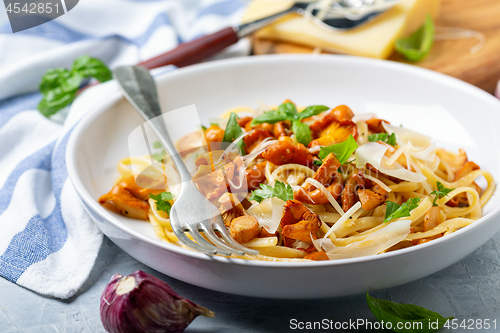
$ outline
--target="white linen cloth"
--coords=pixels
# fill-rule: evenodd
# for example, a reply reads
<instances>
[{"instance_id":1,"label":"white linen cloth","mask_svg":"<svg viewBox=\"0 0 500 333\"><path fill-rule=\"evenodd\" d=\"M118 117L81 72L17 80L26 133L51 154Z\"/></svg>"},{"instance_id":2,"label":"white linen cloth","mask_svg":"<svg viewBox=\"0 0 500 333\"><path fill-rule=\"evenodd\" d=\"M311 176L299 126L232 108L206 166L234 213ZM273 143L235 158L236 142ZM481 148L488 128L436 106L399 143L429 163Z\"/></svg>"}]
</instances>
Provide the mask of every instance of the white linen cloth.
<instances>
[{"instance_id":1,"label":"white linen cloth","mask_svg":"<svg viewBox=\"0 0 500 333\"><path fill-rule=\"evenodd\" d=\"M90 89L79 97L69 110L54 117L56 121L47 119L35 109L42 97L37 91L41 77L48 68L70 67L74 59L85 54L98 58L112 68L122 65L134 64L170 50L180 43L239 23L245 7L245 0L105 0L83 0L71 11L55 20L14 35L7 22L0 29L0 276L40 294L63 298L71 297L86 280L95 262L103 237L86 213L68 177L65 162L66 144L73 128L86 111L105 97L108 89L117 89L113 81ZM248 53L248 41L232 49L238 54Z\"/></svg>"}]
</instances>

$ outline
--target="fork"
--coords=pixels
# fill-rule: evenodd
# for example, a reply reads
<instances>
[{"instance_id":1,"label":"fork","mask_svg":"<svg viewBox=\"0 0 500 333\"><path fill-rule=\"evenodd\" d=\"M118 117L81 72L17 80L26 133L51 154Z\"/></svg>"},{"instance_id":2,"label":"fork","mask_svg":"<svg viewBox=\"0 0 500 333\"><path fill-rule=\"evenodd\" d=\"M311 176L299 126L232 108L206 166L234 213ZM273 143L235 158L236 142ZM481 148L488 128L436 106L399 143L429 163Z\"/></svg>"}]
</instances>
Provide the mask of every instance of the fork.
<instances>
[{"instance_id":1,"label":"fork","mask_svg":"<svg viewBox=\"0 0 500 333\"><path fill-rule=\"evenodd\" d=\"M216 32L182 44L174 49L138 64L149 69L172 64L178 67L188 66L214 55L243 38L291 13L295 13L305 17L321 28L327 31L337 33L341 30L350 30L367 23L398 4L402 0L296 0L290 7L272 15L232 27L228 27Z\"/></svg>"},{"instance_id":2,"label":"fork","mask_svg":"<svg viewBox=\"0 0 500 333\"><path fill-rule=\"evenodd\" d=\"M242 246L233 239L225 226L219 211L198 189L194 183L190 174L171 139L163 121L149 121L162 115L155 82L147 69L139 66L123 66L114 70L113 75L127 100L133 105L136 110L151 127L159 138L161 143L172 159L182 181L180 194L172 206L170 213L170 220L173 231L180 242L191 249L211 255L220 254L229 257L232 253L239 255L249 254L256 255L258 251ZM211 241L209 242L202 236L201 231ZM191 240L185 233L189 233L196 242Z\"/></svg>"}]
</instances>

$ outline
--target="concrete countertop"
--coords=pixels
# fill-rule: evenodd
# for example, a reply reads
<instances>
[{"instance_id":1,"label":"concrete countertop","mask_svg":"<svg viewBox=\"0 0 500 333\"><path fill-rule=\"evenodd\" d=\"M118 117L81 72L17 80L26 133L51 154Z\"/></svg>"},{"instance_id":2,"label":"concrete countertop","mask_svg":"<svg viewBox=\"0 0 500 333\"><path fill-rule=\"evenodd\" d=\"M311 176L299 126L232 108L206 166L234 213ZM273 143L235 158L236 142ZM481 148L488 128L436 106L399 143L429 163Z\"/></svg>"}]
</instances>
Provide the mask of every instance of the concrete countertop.
<instances>
[{"instance_id":1,"label":"concrete countertop","mask_svg":"<svg viewBox=\"0 0 500 333\"><path fill-rule=\"evenodd\" d=\"M140 263L121 250L105 237L100 253L93 271L81 290L72 299L64 301L41 296L0 278L0 332L5 333L23 332L29 333L52 332L104 332L99 313L100 296L105 286L113 274L118 273L126 275L136 270L143 270L167 282L182 296L202 305L217 313L215 318L198 317L185 332L218 332L223 333L286 332L291 331L312 332L308 330L291 329L291 320L295 319L299 322L330 320L341 322L349 322L349 320L364 319L374 323L375 319L367 306L364 295L318 300L277 300L261 299L237 296L211 291L184 283L159 273ZM496 320L496 329L492 326L489 330L481 329L457 329L452 332L500 332L500 233L472 254L461 261L431 276L400 286L371 293L375 297L393 301L416 304L440 313L445 317L452 316L469 326L471 319L489 319L490 323ZM329 281L322 281L320 277L311 277L311 281L304 281L304 283L324 283L326 287ZM371 331L351 329L347 332ZM383 330L371 330L376 333Z\"/></svg>"}]
</instances>

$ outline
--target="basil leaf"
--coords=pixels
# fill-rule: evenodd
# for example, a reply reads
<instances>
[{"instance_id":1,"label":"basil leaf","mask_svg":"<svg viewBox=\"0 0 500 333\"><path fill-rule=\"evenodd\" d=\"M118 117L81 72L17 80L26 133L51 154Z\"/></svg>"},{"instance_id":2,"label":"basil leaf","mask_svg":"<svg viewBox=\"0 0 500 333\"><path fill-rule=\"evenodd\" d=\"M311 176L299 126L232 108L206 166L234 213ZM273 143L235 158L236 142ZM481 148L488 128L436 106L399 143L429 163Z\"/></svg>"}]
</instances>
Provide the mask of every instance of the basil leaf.
<instances>
[{"instance_id":1,"label":"basil leaf","mask_svg":"<svg viewBox=\"0 0 500 333\"><path fill-rule=\"evenodd\" d=\"M156 201L156 209L159 211L163 211L169 214L172 206L171 202L169 202L173 200L173 195L169 192L163 192L157 195L150 194L149 197Z\"/></svg>"},{"instance_id":2,"label":"basil leaf","mask_svg":"<svg viewBox=\"0 0 500 333\"><path fill-rule=\"evenodd\" d=\"M377 133L368 136L368 140L371 142L376 142L380 141L385 142L393 146L395 146L396 142L396 138L395 133L392 133L389 137L388 133Z\"/></svg>"},{"instance_id":3,"label":"basil leaf","mask_svg":"<svg viewBox=\"0 0 500 333\"><path fill-rule=\"evenodd\" d=\"M320 160L314 160L313 163L313 165L320 166L324 163Z\"/></svg>"},{"instance_id":4,"label":"basil leaf","mask_svg":"<svg viewBox=\"0 0 500 333\"><path fill-rule=\"evenodd\" d=\"M226 126L223 139L223 142L232 142L236 139L243 135L243 132L237 121L238 117L236 113L232 112L230 116L229 120Z\"/></svg>"},{"instance_id":5,"label":"basil leaf","mask_svg":"<svg viewBox=\"0 0 500 333\"><path fill-rule=\"evenodd\" d=\"M74 94L70 93L63 93L59 90L60 91L52 91L38 104L37 108L44 116L48 117L56 113L60 110L69 105L74 99L76 95L76 91Z\"/></svg>"},{"instance_id":6,"label":"basil leaf","mask_svg":"<svg viewBox=\"0 0 500 333\"><path fill-rule=\"evenodd\" d=\"M455 189L456 188L449 189L445 187L439 182L437 182L437 187L438 187L437 191L436 189L429 194L434 194L435 196L434 200L433 201L433 206L437 206L436 201L438 198L442 198Z\"/></svg>"},{"instance_id":7,"label":"basil leaf","mask_svg":"<svg viewBox=\"0 0 500 333\"><path fill-rule=\"evenodd\" d=\"M224 133L223 142L232 142L243 135L244 134L242 130L237 121L238 117L233 111L231 114ZM244 144L243 140L240 140L236 145L239 149L243 156L244 152L243 148Z\"/></svg>"},{"instance_id":8,"label":"basil leaf","mask_svg":"<svg viewBox=\"0 0 500 333\"><path fill-rule=\"evenodd\" d=\"M263 184L260 184L261 189L259 190L252 191L252 194L249 200L254 200L260 203L265 199L269 198L276 197L285 201L289 200L293 200L293 190L290 185L286 185L282 182L276 180L274 188L271 186Z\"/></svg>"},{"instance_id":9,"label":"basil leaf","mask_svg":"<svg viewBox=\"0 0 500 333\"><path fill-rule=\"evenodd\" d=\"M289 120L294 120L298 119L298 113L294 104L292 103L284 103L279 106L277 110L268 111L252 119L251 125L253 126L262 123L266 123L273 124L280 121Z\"/></svg>"},{"instance_id":10,"label":"basil leaf","mask_svg":"<svg viewBox=\"0 0 500 333\"><path fill-rule=\"evenodd\" d=\"M284 103L279 106L277 111L279 112L287 115L289 120L293 120L298 119L297 117L298 113L296 107L293 103L287 102L289 103Z\"/></svg>"},{"instance_id":11,"label":"basil leaf","mask_svg":"<svg viewBox=\"0 0 500 333\"><path fill-rule=\"evenodd\" d=\"M423 25L416 31L408 37L397 40L395 44L395 49L400 53L408 60L414 62L422 60L431 50L434 39L435 30L432 18L428 13L426 19Z\"/></svg>"},{"instance_id":12,"label":"basil leaf","mask_svg":"<svg viewBox=\"0 0 500 333\"><path fill-rule=\"evenodd\" d=\"M49 69L43 76L39 85L39 89L42 94L44 94L51 90L59 87L62 81L66 80L71 74L67 69L63 68L56 68L52 69Z\"/></svg>"},{"instance_id":13,"label":"basil leaf","mask_svg":"<svg viewBox=\"0 0 500 333\"><path fill-rule=\"evenodd\" d=\"M83 78L80 73L75 72L71 72L63 68L58 68L56 69L52 69L47 71L43 77L39 85L39 89L42 94L47 94L50 92L58 89L62 92L71 92L78 89L80 85Z\"/></svg>"},{"instance_id":14,"label":"basil leaf","mask_svg":"<svg viewBox=\"0 0 500 333\"><path fill-rule=\"evenodd\" d=\"M353 154L358 147L356 140L355 140L351 134L348 139L340 143L325 147L320 147L319 158L323 160L329 153L333 153L339 161L341 165L345 163L349 157Z\"/></svg>"},{"instance_id":15,"label":"basil leaf","mask_svg":"<svg viewBox=\"0 0 500 333\"><path fill-rule=\"evenodd\" d=\"M79 72L82 76L87 77L93 77L100 81L100 82L104 82L108 81L112 79L112 74L110 70L104 65L104 63L97 59L91 57L87 55L83 55L74 61L72 67L72 71Z\"/></svg>"},{"instance_id":16,"label":"basil leaf","mask_svg":"<svg viewBox=\"0 0 500 333\"><path fill-rule=\"evenodd\" d=\"M298 113L296 108L293 103L284 103L279 106L277 110L272 110L253 118L251 125L253 126L262 123L268 123L273 124L280 121L289 120L291 121L304 119L328 110L329 108L325 106L319 105L310 106L303 110L302 112Z\"/></svg>"},{"instance_id":17,"label":"basil leaf","mask_svg":"<svg viewBox=\"0 0 500 333\"><path fill-rule=\"evenodd\" d=\"M263 123L267 123L272 124L289 119L289 115L286 114L286 113L275 110L274 110L263 113L263 114L253 118L251 124L252 126L257 125Z\"/></svg>"},{"instance_id":18,"label":"basil leaf","mask_svg":"<svg viewBox=\"0 0 500 333\"><path fill-rule=\"evenodd\" d=\"M403 203L401 206L396 203L391 201L387 201L386 205L387 205L385 217L383 221L384 223L389 222L395 219L410 216L410 212L417 207L419 202L420 202L420 198L414 197L416 198L411 198L406 201L408 202Z\"/></svg>"},{"instance_id":19,"label":"basil leaf","mask_svg":"<svg viewBox=\"0 0 500 333\"><path fill-rule=\"evenodd\" d=\"M307 146L312 140L312 133L308 125L303 123L298 120L294 120L292 124L292 130L296 137L297 141L307 147Z\"/></svg>"},{"instance_id":20,"label":"basil leaf","mask_svg":"<svg viewBox=\"0 0 500 333\"><path fill-rule=\"evenodd\" d=\"M56 112L70 104L74 99L82 80L82 76L78 73L69 71L62 68L49 70L42 78L39 88L44 97L38 106L39 111L45 116L48 117L56 113Z\"/></svg>"},{"instance_id":21,"label":"basil leaf","mask_svg":"<svg viewBox=\"0 0 500 333\"><path fill-rule=\"evenodd\" d=\"M304 119L312 116L317 115L329 109L329 107L321 105L313 105L315 106L310 106L303 110L302 112L298 113L299 119Z\"/></svg>"},{"instance_id":22,"label":"basil leaf","mask_svg":"<svg viewBox=\"0 0 500 333\"><path fill-rule=\"evenodd\" d=\"M71 103L74 99L83 79L87 77L94 77L102 82L112 79L111 72L100 60L86 56L81 56L74 61L71 70L61 68L49 69L43 76L39 85L39 90L44 96L38 107L39 111L47 117L51 116Z\"/></svg>"},{"instance_id":23,"label":"basil leaf","mask_svg":"<svg viewBox=\"0 0 500 333\"><path fill-rule=\"evenodd\" d=\"M453 317L444 318L441 314L437 313L416 305L410 304L405 304L388 301L374 298L367 293L366 296L367 303L371 311L379 322L391 323L391 330L395 332L408 333L429 333L438 331L447 321L453 319ZM412 328L404 328L408 326Z\"/></svg>"}]
</instances>

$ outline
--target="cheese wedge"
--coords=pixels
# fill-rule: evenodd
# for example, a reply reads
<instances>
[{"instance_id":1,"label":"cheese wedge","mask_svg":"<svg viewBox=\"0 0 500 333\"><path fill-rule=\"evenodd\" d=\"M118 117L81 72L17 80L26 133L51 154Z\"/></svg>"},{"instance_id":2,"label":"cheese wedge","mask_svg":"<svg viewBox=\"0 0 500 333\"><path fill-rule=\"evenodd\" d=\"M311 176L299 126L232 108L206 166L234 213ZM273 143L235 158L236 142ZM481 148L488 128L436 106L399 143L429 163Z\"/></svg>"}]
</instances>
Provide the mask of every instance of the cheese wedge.
<instances>
[{"instance_id":1,"label":"cheese wedge","mask_svg":"<svg viewBox=\"0 0 500 333\"><path fill-rule=\"evenodd\" d=\"M313 47L319 47L326 51L377 58L388 58L394 50L394 44L397 39L414 31L423 23L427 12L435 18L437 16L440 0L402 0L399 4L366 25L347 31L331 32L319 27L307 19L295 14L290 14L275 23L256 32L256 38L268 39L295 43ZM273 14L290 7L294 1L286 0L253 0L243 17L243 24Z\"/></svg>"}]
</instances>

